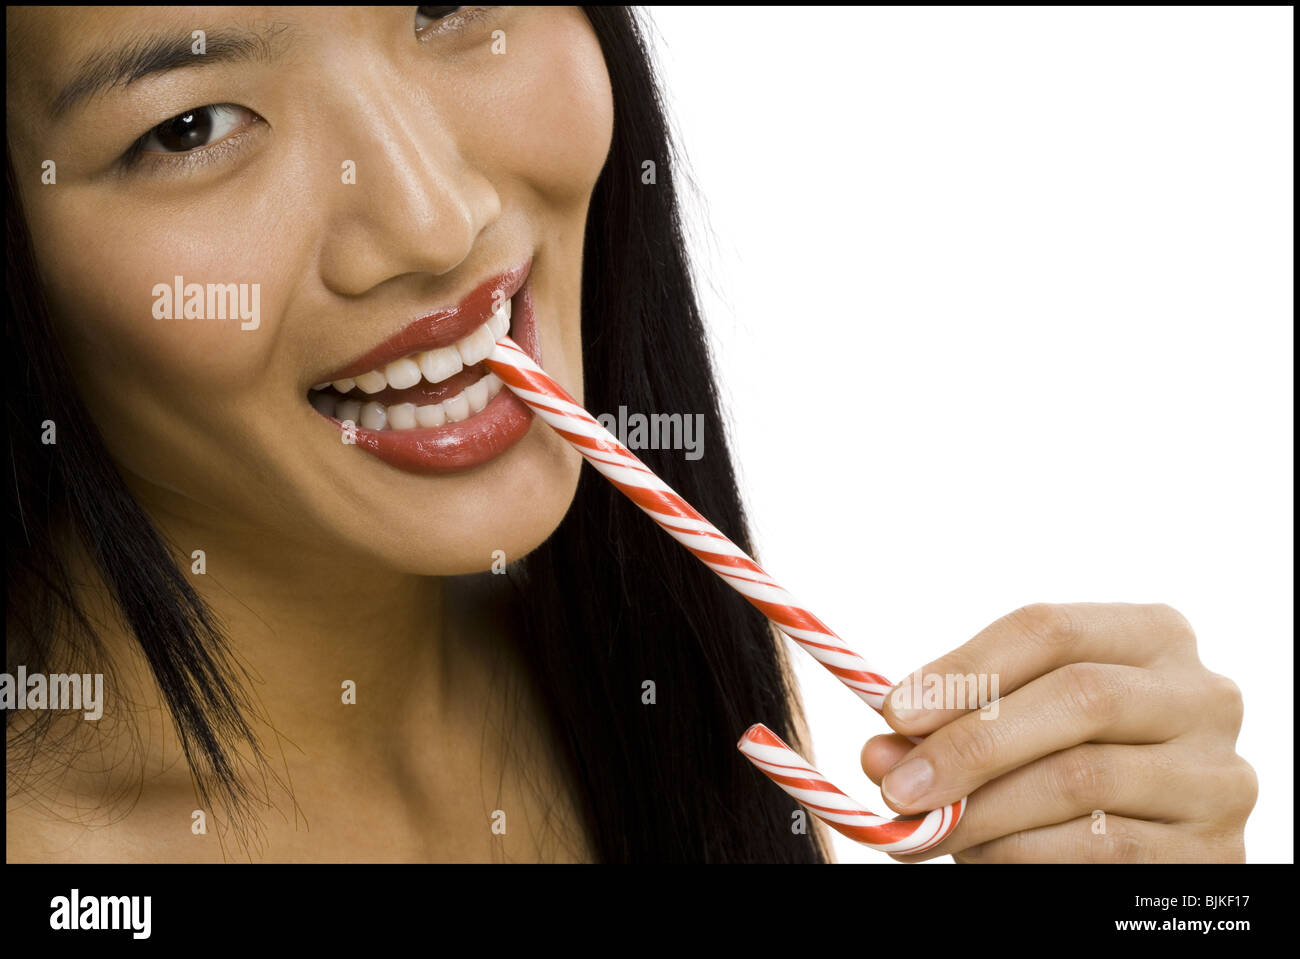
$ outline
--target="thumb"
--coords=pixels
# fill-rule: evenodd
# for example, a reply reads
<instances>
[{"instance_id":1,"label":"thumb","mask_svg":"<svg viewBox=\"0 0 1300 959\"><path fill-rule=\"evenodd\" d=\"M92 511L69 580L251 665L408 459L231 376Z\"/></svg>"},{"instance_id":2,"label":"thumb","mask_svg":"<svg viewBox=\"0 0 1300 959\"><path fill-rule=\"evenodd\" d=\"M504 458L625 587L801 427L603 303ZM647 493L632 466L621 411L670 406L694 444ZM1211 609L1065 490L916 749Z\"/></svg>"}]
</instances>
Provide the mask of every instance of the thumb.
<instances>
[{"instance_id":1,"label":"thumb","mask_svg":"<svg viewBox=\"0 0 1300 959\"><path fill-rule=\"evenodd\" d=\"M907 737L894 733L877 735L867 741L861 752L861 760L862 768L873 783L879 785L887 772L916 747Z\"/></svg>"}]
</instances>

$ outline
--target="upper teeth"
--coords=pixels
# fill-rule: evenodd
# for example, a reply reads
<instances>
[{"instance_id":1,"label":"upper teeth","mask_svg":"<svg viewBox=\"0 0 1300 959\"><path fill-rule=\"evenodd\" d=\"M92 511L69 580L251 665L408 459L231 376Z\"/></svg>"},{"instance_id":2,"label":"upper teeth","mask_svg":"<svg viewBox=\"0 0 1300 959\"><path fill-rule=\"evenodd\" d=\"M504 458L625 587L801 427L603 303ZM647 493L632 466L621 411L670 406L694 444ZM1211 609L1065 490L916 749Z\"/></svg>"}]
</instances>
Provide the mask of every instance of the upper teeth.
<instances>
[{"instance_id":1,"label":"upper teeth","mask_svg":"<svg viewBox=\"0 0 1300 959\"><path fill-rule=\"evenodd\" d=\"M407 389L417 384L422 376L430 383L438 383L468 367L478 364L490 355L497 340L509 331L512 301L508 300L485 323L451 346L442 347L410 355L389 363L385 367L367 372L355 377L333 381L332 385L338 392L346 394L356 387L368 394L378 393L386 388ZM331 384L318 384L313 389L322 389Z\"/></svg>"},{"instance_id":2,"label":"upper teeth","mask_svg":"<svg viewBox=\"0 0 1300 959\"><path fill-rule=\"evenodd\" d=\"M341 395L357 388L370 395L390 387L400 390L415 386L422 376L431 383L438 383L488 358L497 339L509 332L512 302L508 300L489 320L453 345L417 353L388 363L383 369L370 371L357 376L319 384L311 388L310 403L321 413L342 420L351 420L370 430L427 428L460 421L483 409L502 387L500 379L490 372L457 394L438 403L417 406L411 403L395 404L387 407L374 401L364 403ZM332 385L336 393L322 392Z\"/></svg>"}]
</instances>

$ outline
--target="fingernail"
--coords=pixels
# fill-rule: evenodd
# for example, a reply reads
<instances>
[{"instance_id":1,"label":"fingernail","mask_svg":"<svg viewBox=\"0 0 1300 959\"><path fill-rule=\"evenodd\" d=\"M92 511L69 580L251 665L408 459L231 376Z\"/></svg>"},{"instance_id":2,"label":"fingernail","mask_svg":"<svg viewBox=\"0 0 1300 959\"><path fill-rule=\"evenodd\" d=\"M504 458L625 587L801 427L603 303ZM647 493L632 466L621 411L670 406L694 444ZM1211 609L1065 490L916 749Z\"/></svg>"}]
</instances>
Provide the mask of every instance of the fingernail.
<instances>
[{"instance_id":1,"label":"fingernail","mask_svg":"<svg viewBox=\"0 0 1300 959\"><path fill-rule=\"evenodd\" d=\"M898 684L890 694L889 703L894 716L901 722L910 722L919 718L922 714L922 697L923 691L918 678Z\"/></svg>"},{"instance_id":2,"label":"fingernail","mask_svg":"<svg viewBox=\"0 0 1300 959\"><path fill-rule=\"evenodd\" d=\"M893 710L894 716L899 722L906 723L910 723L920 718L922 714L923 710L918 708L908 708L906 709L897 709Z\"/></svg>"},{"instance_id":3,"label":"fingernail","mask_svg":"<svg viewBox=\"0 0 1300 959\"><path fill-rule=\"evenodd\" d=\"M928 759L918 757L905 762L888 773L882 783L882 792L887 800L896 805L907 805L917 800L931 788L934 778L934 771L932 765Z\"/></svg>"}]
</instances>

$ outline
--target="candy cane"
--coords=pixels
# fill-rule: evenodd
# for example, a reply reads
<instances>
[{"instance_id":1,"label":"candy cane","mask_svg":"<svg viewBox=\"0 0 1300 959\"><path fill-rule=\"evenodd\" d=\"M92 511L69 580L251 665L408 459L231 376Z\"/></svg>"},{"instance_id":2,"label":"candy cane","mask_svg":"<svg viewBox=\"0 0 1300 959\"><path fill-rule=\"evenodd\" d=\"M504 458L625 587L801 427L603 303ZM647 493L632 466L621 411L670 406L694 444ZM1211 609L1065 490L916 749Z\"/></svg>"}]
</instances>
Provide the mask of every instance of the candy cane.
<instances>
[{"instance_id":1,"label":"candy cane","mask_svg":"<svg viewBox=\"0 0 1300 959\"><path fill-rule=\"evenodd\" d=\"M965 808L966 798L918 817L883 818L871 812L835 786L763 724L757 724L748 729L738 744L738 748L753 764L786 792L837 831L863 844L887 853L915 854L938 844L952 832Z\"/></svg>"},{"instance_id":2,"label":"candy cane","mask_svg":"<svg viewBox=\"0 0 1300 959\"><path fill-rule=\"evenodd\" d=\"M786 635L876 711L880 711L892 685L809 611L805 609L752 559L692 507L574 400L572 396L537 364L507 335L501 336L487 360L488 366L512 391L638 507L760 611ZM965 807L966 799L918 817L882 818L871 813L834 786L764 726L756 725L747 731L737 747L762 772L831 827L864 844L889 853L917 853L935 845L953 831Z\"/></svg>"}]
</instances>

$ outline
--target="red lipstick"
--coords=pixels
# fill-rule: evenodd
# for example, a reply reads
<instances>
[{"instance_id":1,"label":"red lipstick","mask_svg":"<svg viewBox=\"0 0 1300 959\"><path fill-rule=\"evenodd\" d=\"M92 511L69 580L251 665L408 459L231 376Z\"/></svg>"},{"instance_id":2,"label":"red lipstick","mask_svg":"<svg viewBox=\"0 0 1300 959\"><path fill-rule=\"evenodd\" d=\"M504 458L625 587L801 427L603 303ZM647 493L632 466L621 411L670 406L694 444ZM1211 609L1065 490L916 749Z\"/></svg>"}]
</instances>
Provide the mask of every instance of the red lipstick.
<instances>
[{"instance_id":1,"label":"red lipstick","mask_svg":"<svg viewBox=\"0 0 1300 959\"><path fill-rule=\"evenodd\" d=\"M399 469L420 474L441 475L473 469L508 451L528 433L534 413L508 389L502 389L482 410L461 421L430 428L374 430L357 425L346 428L338 418L325 416L341 432L350 432L357 447ZM542 362L530 280L531 261L498 274L479 284L455 306L417 318L363 356L322 380L350 379L416 353L452 345L481 327L505 300L512 299L509 335L537 362ZM478 363L434 385L422 380L415 386L401 391L389 388L371 396L351 391L347 397L384 404L434 402L454 394L488 373L485 364Z\"/></svg>"}]
</instances>

